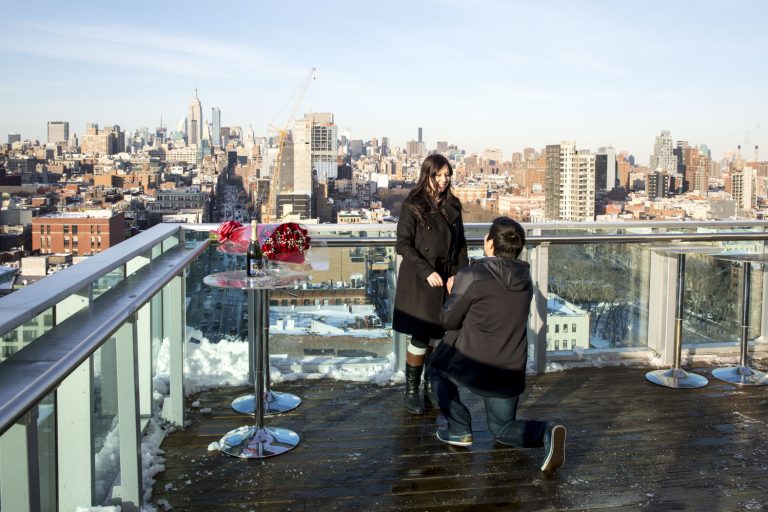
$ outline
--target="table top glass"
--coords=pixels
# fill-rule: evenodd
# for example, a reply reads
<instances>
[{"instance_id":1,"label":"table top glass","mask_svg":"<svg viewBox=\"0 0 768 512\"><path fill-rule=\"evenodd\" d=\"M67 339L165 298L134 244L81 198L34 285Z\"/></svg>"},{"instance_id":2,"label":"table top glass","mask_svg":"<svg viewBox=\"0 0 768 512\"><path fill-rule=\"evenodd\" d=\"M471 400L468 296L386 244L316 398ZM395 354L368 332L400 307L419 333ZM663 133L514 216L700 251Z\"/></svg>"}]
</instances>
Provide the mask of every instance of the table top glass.
<instances>
[{"instance_id":1,"label":"table top glass","mask_svg":"<svg viewBox=\"0 0 768 512\"><path fill-rule=\"evenodd\" d=\"M655 252L663 254L711 254L721 252L722 248L709 245L691 243L681 242L682 243L659 244L649 244L645 245L646 248Z\"/></svg>"},{"instance_id":2,"label":"table top glass","mask_svg":"<svg viewBox=\"0 0 768 512\"><path fill-rule=\"evenodd\" d=\"M231 288L247 290L252 289L271 289L291 287L309 282L312 278L311 271L299 268L291 268L286 265L279 265L281 266L268 268L263 276L251 277L247 276L245 270L221 272L209 275L204 278L204 283L209 286L223 288Z\"/></svg>"},{"instance_id":3,"label":"table top glass","mask_svg":"<svg viewBox=\"0 0 768 512\"><path fill-rule=\"evenodd\" d=\"M756 252L741 252L736 251L732 252L725 252L714 254L713 257L723 260L738 262L768 262L768 253Z\"/></svg>"}]
</instances>

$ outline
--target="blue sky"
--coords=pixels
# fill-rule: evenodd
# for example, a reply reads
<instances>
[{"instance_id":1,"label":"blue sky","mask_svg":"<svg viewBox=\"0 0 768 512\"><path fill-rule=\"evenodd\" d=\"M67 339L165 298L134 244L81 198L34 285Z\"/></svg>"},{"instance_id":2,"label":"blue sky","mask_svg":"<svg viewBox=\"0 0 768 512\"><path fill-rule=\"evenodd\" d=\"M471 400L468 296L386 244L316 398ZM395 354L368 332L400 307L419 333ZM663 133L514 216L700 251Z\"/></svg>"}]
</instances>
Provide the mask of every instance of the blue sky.
<instances>
[{"instance_id":1,"label":"blue sky","mask_svg":"<svg viewBox=\"0 0 768 512\"><path fill-rule=\"evenodd\" d=\"M415 137L419 126L430 149L440 139L474 152L499 147L507 159L512 152L571 139L587 150L607 145L633 153L644 164L661 129L670 130L673 138L710 146L716 158L740 144L750 158L757 143L768 156L768 79L766 67L768 1L549 1L453 0L282 2L240 1L200 4L189 2L9 2L3 8L3 26L0 32L0 136L17 131L25 138L45 139L47 120L69 120L70 130L82 135L86 123L117 124L128 130L164 123L172 127L185 116L196 83L207 119L212 105L222 109L222 125L252 126L257 135L266 134L269 124L286 125L289 108L284 108L312 66L318 69L299 111L334 112L339 128L349 128L354 139L388 136L395 146Z\"/></svg>"}]
</instances>

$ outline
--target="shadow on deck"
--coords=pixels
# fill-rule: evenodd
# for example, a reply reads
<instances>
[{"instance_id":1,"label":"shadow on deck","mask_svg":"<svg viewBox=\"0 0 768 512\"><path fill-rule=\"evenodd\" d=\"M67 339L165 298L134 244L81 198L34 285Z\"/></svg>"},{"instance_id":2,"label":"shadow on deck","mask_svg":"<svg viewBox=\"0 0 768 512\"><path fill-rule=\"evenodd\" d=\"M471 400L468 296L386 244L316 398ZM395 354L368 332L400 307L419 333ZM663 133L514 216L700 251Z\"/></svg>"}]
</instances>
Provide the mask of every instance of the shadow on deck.
<instances>
[{"instance_id":1,"label":"shadow on deck","mask_svg":"<svg viewBox=\"0 0 768 512\"><path fill-rule=\"evenodd\" d=\"M242 460L206 448L229 430L248 423L250 419L229 409L230 399L250 391L245 388L213 390L193 397L212 413L189 412L193 422L183 431L172 433L163 443L167 469L156 477L153 496L155 503L165 499L175 510L364 511L415 510L465 511L488 510L679 510L702 511L768 510L768 387L736 387L712 378L707 367L696 370L711 380L707 387L691 390L676 390L656 386L644 380L645 369L618 367L574 369L531 377L518 416L535 419L558 419L568 427L567 464L551 476L539 472L543 449L516 449L495 444L486 429L481 400L469 397L474 419L475 444L468 450L439 443L434 434L439 414L430 408L424 417L410 416L401 409L403 385L386 387L326 380L308 380L280 384L274 388L295 393L304 399L299 409L266 420L267 425L289 428L301 435L301 445L288 453L263 460Z\"/></svg>"}]
</instances>

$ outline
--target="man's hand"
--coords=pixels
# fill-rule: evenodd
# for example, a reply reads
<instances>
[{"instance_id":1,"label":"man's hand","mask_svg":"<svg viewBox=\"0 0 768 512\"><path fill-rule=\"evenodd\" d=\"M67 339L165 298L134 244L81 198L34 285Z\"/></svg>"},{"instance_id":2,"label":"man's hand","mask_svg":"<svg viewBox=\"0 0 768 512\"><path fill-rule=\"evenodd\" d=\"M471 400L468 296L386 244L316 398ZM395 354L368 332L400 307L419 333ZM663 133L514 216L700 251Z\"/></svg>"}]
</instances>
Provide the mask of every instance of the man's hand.
<instances>
[{"instance_id":1,"label":"man's hand","mask_svg":"<svg viewBox=\"0 0 768 512\"><path fill-rule=\"evenodd\" d=\"M450 294L453 287L454 281L455 276L452 276L448 278L446 285L448 293Z\"/></svg>"},{"instance_id":2,"label":"man's hand","mask_svg":"<svg viewBox=\"0 0 768 512\"><path fill-rule=\"evenodd\" d=\"M443 281L441 277L437 272L433 272L426 279L429 285L433 287L442 287L443 285Z\"/></svg>"}]
</instances>

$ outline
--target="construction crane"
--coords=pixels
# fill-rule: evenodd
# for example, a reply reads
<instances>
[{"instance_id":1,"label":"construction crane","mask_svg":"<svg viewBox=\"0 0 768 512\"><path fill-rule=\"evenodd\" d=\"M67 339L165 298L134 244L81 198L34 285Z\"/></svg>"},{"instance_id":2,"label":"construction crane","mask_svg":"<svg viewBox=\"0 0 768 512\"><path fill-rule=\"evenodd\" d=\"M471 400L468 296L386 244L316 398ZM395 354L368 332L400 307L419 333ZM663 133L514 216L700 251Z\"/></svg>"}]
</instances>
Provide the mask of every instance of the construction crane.
<instances>
[{"instance_id":1,"label":"construction crane","mask_svg":"<svg viewBox=\"0 0 768 512\"><path fill-rule=\"evenodd\" d=\"M288 101L294 98L293 105L285 124L285 128L274 127L274 121L269 125L269 132L277 132L278 136L278 150L270 175L269 189L265 191L261 202L261 222L268 223L279 220L281 216L278 210L278 204L277 200L282 182L281 178L282 170L282 161L285 147L290 127L311 81L315 79L315 74L316 68L312 68L294 94ZM281 111L285 109L285 105Z\"/></svg>"}]
</instances>

